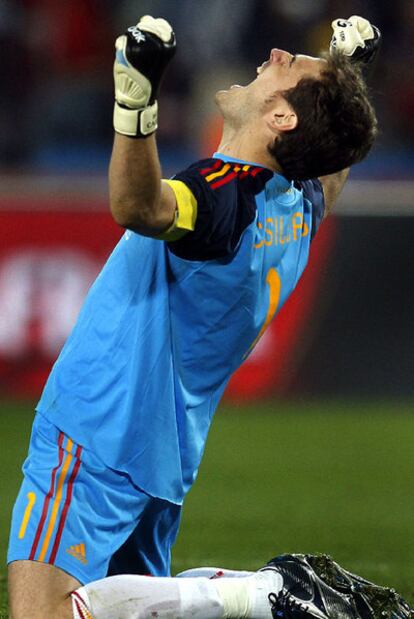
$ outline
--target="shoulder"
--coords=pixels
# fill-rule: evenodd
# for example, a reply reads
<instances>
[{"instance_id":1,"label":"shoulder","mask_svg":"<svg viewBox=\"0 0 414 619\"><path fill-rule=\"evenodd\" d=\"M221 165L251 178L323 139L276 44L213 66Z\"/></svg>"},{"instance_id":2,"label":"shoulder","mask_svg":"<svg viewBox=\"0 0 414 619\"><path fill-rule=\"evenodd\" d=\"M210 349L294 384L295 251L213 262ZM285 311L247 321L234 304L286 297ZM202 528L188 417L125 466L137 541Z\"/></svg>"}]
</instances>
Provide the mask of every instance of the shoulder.
<instances>
[{"instance_id":1,"label":"shoulder","mask_svg":"<svg viewBox=\"0 0 414 619\"><path fill-rule=\"evenodd\" d=\"M176 174L173 179L181 180L188 184L197 183L203 185L213 192L218 192L217 195L222 195L224 188L234 189L236 187L242 191L248 193L256 194L263 190L264 184L274 175L271 171L259 166L248 164L227 161L223 159L215 158L210 158L199 161L191 165L186 169Z\"/></svg>"},{"instance_id":2,"label":"shoulder","mask_svg":"<svg viewBox=\"0 0 414 619\"><path fill-rule=\"evenodd\" d=\"M169 243L170 250L178 256L194 260L204 260L226 256L234 250L244 230L254 220L256 212L255 196L263 190L266 183L273 175L271 171L259 166L222 160L217 158L211 158L196 162L183 171L176 174L169 182L176 192L178 208L180 210L178 194L184 187L191 192L185 203L191 200L196 211L193 228L176 241ZM175 182L182 184L174 187Z\"/></svg>"}]
</instances>

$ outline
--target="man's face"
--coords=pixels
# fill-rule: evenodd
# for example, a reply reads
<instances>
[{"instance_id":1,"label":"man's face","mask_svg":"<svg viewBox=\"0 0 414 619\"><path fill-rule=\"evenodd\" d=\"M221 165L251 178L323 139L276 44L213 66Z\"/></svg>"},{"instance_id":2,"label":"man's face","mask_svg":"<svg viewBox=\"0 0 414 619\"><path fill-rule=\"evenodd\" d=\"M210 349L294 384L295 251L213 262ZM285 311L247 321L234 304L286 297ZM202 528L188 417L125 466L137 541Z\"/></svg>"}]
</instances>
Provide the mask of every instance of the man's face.
<instances>
[{"instance_id":1,"label":"man's face","mask_svg":"<svg viewBox=\"0 0 414 619\"><path fill-rule=\"evenodd\" d=\"M234 85L228 90L219 91L216 96L216 101L225 116L228 111L232 116L238 111L242 114L261 110L268 100L276 93L295 87L300 80L305 77L319 78L326 61L322 59L299 54L295 55L275 48L271 50L269 59L257 68L257 78L245 87Z\"/></svg>"}]
</instances>

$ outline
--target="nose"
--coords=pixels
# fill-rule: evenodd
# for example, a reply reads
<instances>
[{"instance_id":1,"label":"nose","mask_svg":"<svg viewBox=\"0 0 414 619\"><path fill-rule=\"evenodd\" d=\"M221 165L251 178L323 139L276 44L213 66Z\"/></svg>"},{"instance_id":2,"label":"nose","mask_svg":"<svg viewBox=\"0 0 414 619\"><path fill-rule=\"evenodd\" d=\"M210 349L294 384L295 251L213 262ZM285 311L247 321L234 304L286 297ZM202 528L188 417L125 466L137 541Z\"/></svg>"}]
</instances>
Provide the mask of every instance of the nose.
<instances>
[{"instance_id":1,"label":"nose","mask_svg":"<svg viewBox=\"0 0 414 619\"><path fill-rule=\"evenodd\" d=\"M271 51L269 59L271 63L279 64L283 64L290 61L291 55L289 52L275 48L274 47Z\"/></svg>"}]
</instances>

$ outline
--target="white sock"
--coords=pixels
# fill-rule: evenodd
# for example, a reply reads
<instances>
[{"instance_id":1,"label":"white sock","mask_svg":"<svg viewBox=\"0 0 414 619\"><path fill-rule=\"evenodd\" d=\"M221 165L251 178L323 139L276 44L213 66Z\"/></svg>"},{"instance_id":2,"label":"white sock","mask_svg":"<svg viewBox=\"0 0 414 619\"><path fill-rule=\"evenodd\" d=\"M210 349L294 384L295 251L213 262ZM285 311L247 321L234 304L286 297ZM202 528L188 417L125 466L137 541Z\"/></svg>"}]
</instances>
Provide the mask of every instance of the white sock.
<instances>
[{"instance_id":1,"label":"white sock","mask_svg":"<svg viewBox=\"0 0 414 619\"><path fill-rule=\"evenodd\" d=\"M106 578L89 584L76 590L72 595L72 602L74 619L147 619L153 617L161 619L221 619L223 615L223 605L213 580L205 578L164 578L130 575L120 575Z\"/></svg>"},{"instance_id":2,"label":"white sock","mask_svg":"<svg viewBox=\"0 0 414 619\"><path fill-rule=\"evenodd\" d=\"M131 575L124 575L109 577L89 584L72 593L73 619L147 619L151 617L164 619L271 619L270 605L268 599L269 592L279 593L283 584L283 578L273 570L261 571L246 577L219 577L211 579L203 577L162 578Z\"/></svg>"},{"instance_id":3,"label":"white sock","mask_svg":"<svg viewBox=\"0 0 414 619\"><path fill-rule=\"evenodd\" d=\"M272 619L271 606L268 597L269 593L274 593L277 595L281 590L283 586L283 577L274 569L256 572L249 576L244 578L219 578L212 580L218 590L224 606L224 619Z\"/></svg>"}]
</instances>

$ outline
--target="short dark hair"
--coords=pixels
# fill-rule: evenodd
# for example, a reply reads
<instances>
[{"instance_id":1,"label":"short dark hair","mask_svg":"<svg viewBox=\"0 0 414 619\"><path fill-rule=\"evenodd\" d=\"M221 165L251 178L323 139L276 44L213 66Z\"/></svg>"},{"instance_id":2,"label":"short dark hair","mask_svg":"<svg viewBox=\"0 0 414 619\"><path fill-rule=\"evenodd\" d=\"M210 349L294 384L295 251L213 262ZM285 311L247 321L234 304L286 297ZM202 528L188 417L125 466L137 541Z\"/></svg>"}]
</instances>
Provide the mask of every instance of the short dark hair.
<instances>
[{"instance_id":1,"label":"short dark hair","mask_svg":"<svg viewBox=\"0 0 414 619\"><path fill-rule=\"evenodd\" d=\"M285 176L290 179L304 180L334 173L362 160L370 150L377 134L377 121L375 113L368 96L368 90L358 65L353 65L346 56L338 53L323 56L327 63L321 74L321 78L306 77L300 80L296 86L282 93L297 115L298 123L295 129L282 133L267 149L276 160Z\"/></svg>"}]
</instances>

